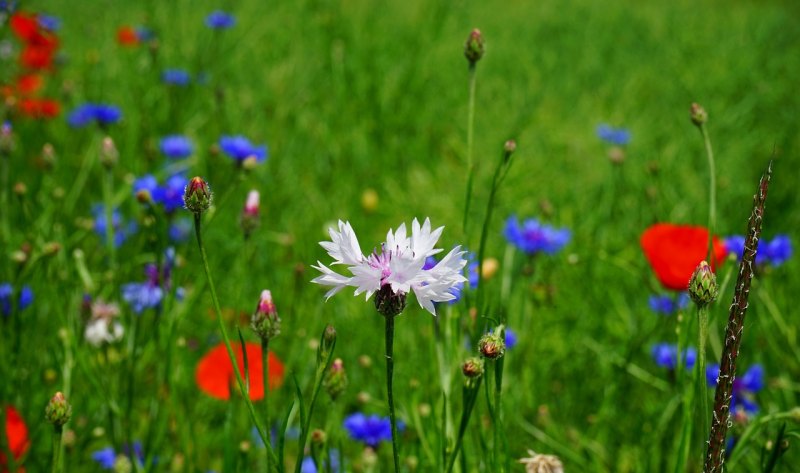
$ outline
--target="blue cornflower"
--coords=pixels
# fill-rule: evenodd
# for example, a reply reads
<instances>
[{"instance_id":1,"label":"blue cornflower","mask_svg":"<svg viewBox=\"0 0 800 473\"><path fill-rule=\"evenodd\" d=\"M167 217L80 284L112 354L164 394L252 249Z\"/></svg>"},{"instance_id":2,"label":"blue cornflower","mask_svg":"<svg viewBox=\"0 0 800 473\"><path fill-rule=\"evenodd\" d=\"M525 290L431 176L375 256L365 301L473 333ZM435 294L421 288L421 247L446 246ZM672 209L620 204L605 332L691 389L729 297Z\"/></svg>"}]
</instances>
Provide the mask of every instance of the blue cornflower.
<instances>
[{"instance_id":1,"label":"blue cornflower","mask_svg":"<svg viewBox=\"0 0 800 473\"><path fill-rule=\"evenodd\" d=\"M180 69L167 69L162 72L161 78L163 82L169 85L185 86L189 84L191 80L191 76L187 71Z\"/></svg>"},{"instance_id":2,"label":"blue cornflower","mask_svg":"<svg viewBox=\"0 0 800 473\"><path fill-rule=\"evenodd\" d=\"M508 328L506 328L505 331L505 340L506 349L512 349L517 343L517 336L515 332Z\"/></svg>"},{"instance_id":3,"label":"blue cornflower","mask_svg":"<svg viewBox=\"0 0 800 473\"><path fill-rule=\"evenodd\" d=\"M136 196L143 192L149 193L152 202L163 205L165 212L170 213L183 206L183 196L185 187L188 183L188 180L183 173L178 173L171 176L165 181L163 185L159 185L157 179L151 175L146 175L135 180L133 186L133 194Z\"/></svg>"},{"instance_id":4,"label":"blue cornflower","mask_svg":"<svg viewBox=\"0 0 800 473\"><path fill-rule=\"evenodd\" d=\"M14 291L12 285L8 283L2 283L0 286L0 314L7 317L11 314L12 310L13 295ZM25 285L21 289L18 296L17 308L20 312L25 309L33 303L33 292L29 286Z\"/></svg>"},{"instance_id":5,"label":"blue cornflower","mask_svg":"<svg viewBox=\"0 0 800 473\"><path fill-rule=\"evenodd\" d=\"M756 263L759 267L768 265L775 266L779 266L786 262L791 256L793 252L793 247L790 239L788 235L777 235L771 240L762 239L759 243L756 258ZM734 235L724 239L725 246L729 253L736 255L737 261L741 260L744 249L745 237L740 235Z\"/></svg>"},{"instance_id":6,"label":"blue cornflower","mask_svg":"<svg viewBox=\"0 0 800 473\"><path fill-rule=\"evenodd\" d=\"M132 221L125 224L119 211L115 208L112 212L112 225L114 229L114 243L115 247L121 246L128 237L137 230L136 223ZM107 225L105 208L103 204L98 204L93 207L92 211L94 219L94 231L101 239L105 239L106 235L106 225Z\"/></svg>"},{"instance_id":7,"label":"blue cornflower","mask_svg":"<svg viewBox=\"0 0 800 473\"><path fill-rule=\"evenodd\" d=\"M666 343L660 343L653 346L651 353L655 363L659 366L673 371L677 366L678 350L677 345ZM683 358L687 369L691 369L695 363L697 355L697 351L691 347L684 349Z\"/></svg>"},{"instance_id":8,"label":"blue cornflower","mask_svg":"<svg viewBox=\"0 0 800 473\"><path fill-rule=\"evenodd\" d=\"M122 285L122 299L129 303L136 314L140 314L146 309L159 307L164 294L162 289L159 284L159 271L155 264L149 264L145 266L146 281L139 283L130 283Z\"/></svg>"},{"instance_id":9,"label":"blue cornflower","mask_svg":"<svg viewBox=\"0 0 800 473\"><path fill-rule=\"evenodd\" d=\"M668 295L651 295L648 302L649 302L650 309L659 314L667 316L672 315L688 306L689 300L688 292L681 292L676 295L678 296Z\"/></svg>"},{"instance_id":10,"label":"blue cornflower","mask_svg":"<svg viewBox=\"0 0 800 473\"><path fill-rule=\"evenodd\" d=\"M41 14L41 13L37 15L37 20L41 28L50 32L55 32L59 30L61 26L61 22L60 18L51 15Z\"/></svg>"},{"instance_id":11,"label":"blue cornflower","mask_svg":"<svg viewBox=\"0 0 800 473\"><path fill-rule=\"evenodd\" d=\"M754 364L739 378L734 379L732 390L732 396L729 410L732 414L736 414L736 408L739 407L746 413L751 414L758 412L758 406L753 399L754 394L763 389L765 372L763 366L759 364ZM720 370L718 364L707 367L706 374L707 381L709 386L716 386Z\"/></svg>"},{"instance_id":12,"label":"blue cornflower","mask_svg":"<svg viewBox=\"0 0 800 473\"><path fill-rule=\"evenodd\" d=\"M216 29L225 29L235 26L236 20L234 16L226 12L219 10L213 12L206 17L205 23L209 28Z\"/></svg>"},{"instance_id":13,"label":"blue cornflower","mask_svg":"<svg viewBox=\"0 0 800 473\"><path fill-rule=\"evenodd\" d=\"M70 126L77 128L86 126L94 121L103 126L117 123L122 117L122 111L117 107L112 105L102 104L86 103L76 108L67 116L67 120Z\"/></svg>"},{"instance_id":14,"label":"blue cornflower","mask_svg":"<svg viewBox=\"0 0 800 473\"><path fill-rule=\"evenodd\" d=\"M183 243L190 237L193 227L191 220L187 218L182 218L176 220L170 224L168 231L168 236L171 242L176 243Z\"/></svg>"},{"instance_id":15,"label":"blue cornflower","mask_svg":"<svg viewBox=\"0 0 800 473\"><path fill-rule=\"evenodd\" d=\"M223 152L235 160L239 164L247 158L254 157L257 162L263 162L267 157L267 149L266 145L254 145L245 137L240 134L235 136L223 136L218 143Z\"/></svg>"},{"instance_id":16,"label":"blue cornflower","mask_svg":"<svg viewBox=\"0 0 800 473\"><path fill-rule=\"evenodd\" d=\"M30 306L33 303L34 297L32 289L28 285L24 285L20 291L18 306L19 310L23 310Z\"/></svg>"},{"instance_id":17,"label":"blue cornflower","mask_svg":"<svg viewBox=\"0 0 800 473\"><path fill-rule=\"evenodd\" d=\"M303 460L301 467L301 473L316 473L319 471L316 466L312 457L306 456ZM340 463L340 452L336 449L330 449L330 458L331 466L330 470L335 473L339 473ZM327 462L327 459L323 459L323 471L329 471L324 467Z\"/></svg>"},{"instance_id":18,"label":"blue cornflower","mask_svg":"<svg viewBox=\"0 0 800 473\"><path fill-rule=\"evenodd\" d=\"M376 415L367 416L362 413L355 413L346 418L343 425L353 440L361 441L366 445L374 449L383 441L391 441L391 424L389 418ZM398 430L404 430L404 425L398 421Z\"/></svg>"},{"instance_id":19,"label":"blue cornflower","mask_svg":"<svg viewBox=\"0 0 800 473\"><path fill-rule=\"evenodd\" d=\"M629 143L631 136L630 131L624 128L614 128L606 124L599 124L596 130L597 136L602 140L614 145L620 146L624 146Z\"/></svg>"},{"instance_id":20,"label":"blue cornflower","mask_svg":"<svg viewBox=\"0 0 800 473\"><path fill-rule=\"evenodd\" d=\"M190 156L193 152L193 145L191 140L185 136L181 135L172 135L164 137L160 141L160 151L167 157L175 159L181 159Z\"/></svg>"},{"instance_id":21,"label":"blue cornflower","mask_svg":"<svg viewBox=\"0 0 800 473\"><path fill-rule=\"evenodd\" d=\"M507 240L516 247L529 254L534 254L540 252L548 254L554 254L563 248L569 241L571 237L571 232L565 228L558 229L549 225L543 224L533 218L525 220L521 227L518 219L514 216L510 216L506 222L504 233Z\"/></svg>"},{"instance_id":22,"label":"blue cornflower","mask_svg":"<svg viewBox=\"0 0 800 473\"><path fill-rule=\"evenodd\" d=\"M102 469L109 470L113 469L118 455L113 447L110 446L96 451L91 454L92 459L98 463ZM141 465L143 464L145 460L141 444L139 441L133 443L133 448L126 446L120 454L125 456Z\"/></svg>"}]
</instances>

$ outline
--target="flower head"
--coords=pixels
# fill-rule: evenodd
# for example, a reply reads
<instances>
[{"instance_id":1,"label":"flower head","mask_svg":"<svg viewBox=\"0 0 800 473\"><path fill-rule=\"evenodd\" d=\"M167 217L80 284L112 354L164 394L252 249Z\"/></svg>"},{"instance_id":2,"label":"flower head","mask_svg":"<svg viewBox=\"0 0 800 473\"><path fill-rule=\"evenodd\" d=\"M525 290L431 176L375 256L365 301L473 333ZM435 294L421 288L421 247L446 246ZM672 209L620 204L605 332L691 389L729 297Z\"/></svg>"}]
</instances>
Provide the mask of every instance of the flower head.
<instances>
[{"instance_id":1,"label":"flower head","mask_svg":"<svg viewBox=\"0 0 800 473\"><path fill-rule=\"evenodd\" d=\"M759 244L755 262L757 266L779 266L786 262L791 256L793 252L792 244L788 235L777 235L771 240L762 239ZM737 261L741 261L742 255L744 250L745 236L734 235L724 239L724 243L727 250L732 254L736 255Z\"/></svg>"},{"instance_id":2,"label":"flower head","mask_svg":"<svg viewBox=\"0 0 800 473\"><path fill-rule=\"evenodd\" d=\"M124 334L124 328L116 319L120 312L118 305L113 303L106 303L99 299L98 301L91 303L91 317L84 332L84 337L89 344L93 346L98 347L106 343L113 343L121 339Z\"/></svg>"},{"instance_id":3,"label":"flower head","mask_svg":"<svg viewBox=\"0 0 800 473\"><path fill-rule=\"evenodd\" d=\"M9 283L0 283L0 314L7 317L12 314L12 307L14 292L13 286ZM34 298L32 289L26 285L19 290L16 307L18 311L22 311L32 304Z\"/></svg>"},{"instance_id":4,"label":"flower head","mask_svg":"<svg viewBox=\"0 0 800 473\"><path fill-rule=\"evenodd\" d=\"M235 17L232 14L219 10L213 12L206 17L205 23L209 28L216 29L225 29L233 27L235 25L236 21Z\"/></svg>"},{"instance_id":5,"label":"flower head","mask_svg":"<svg viewBox=\"0 0 800 473\"><path fill-rule=\"evenodd\" d=\"M151 175L146 175L134 181L133 188L133 193L140 201L147 202L152 202L163 205L165 213L171 213L180 208L184 205L183 199L185 188L189 181L183 173L181 172L172 175L164 181L163 185L160 185L155 177Z\"/></svg>"},{"instance_id":6,"label":"flower head","mask_svg":"<svg viewBox=\"0 0 800 473\"><path fill-rule=\"evenodd\" d=\"M612 145L623 146L627 145L630 141L631 136L630 131L624 128L614 128L606 124L599 124L596 130L597 136L602 140Z\"/></svg>"},{"instance_id":7,"label":"flower head","mask_svg":"<svg viewBox=\"0 0 800 473\"><path fill-rule=\"evenodd\" d=\"M655 313L667 316L672 315L688 306L689 296L687 292L681 292L676 295L650 295L648 302L650 307Z\"/></svg>"},{"instance_id":8,"label":"flower head","mask_svg":"<svg viewBox=\"0 0 800 473\"><path fill-rule=\"evenodd\" d=\"M569 241L571 237L571 232L565 228L558 229L549 225L543 224L536 219L531 218L524 221L521 225L515 216L511 216L506 222L505 233L506 239L512 244L521 250L529 254L534 254L540 252L547 254L554 254L563 248Z\"/></svg>"},{"instance_id":9,"label":"flower head","mask_svg":"<svg viewBox=\"0 0 800 473\"><path fill-rule=\"evenodd\" d=\"M193 152L193 145L191 140L185 136L181 135L172 135L161 138L160 142L160 151L167 157L175 159L182 159L190 156Z\"/></svg>"},{"instance_id":10,"label":"flower head","mask_svg":"<svg viewBox=\"0 0 800 473\"><path fill-rule=\"evenodd\" d=\"M758 406L753 399L754 394L764 388L764 377L765 375L763 366L759 364L752 365L740 378L733 379L732 396L729 409L732 414L736 414L738 408L748 414L752 414L758 412ZM706 378L709 386L716 386L720 370L720 366L715 364L708 367L706 371Z\"/></svg>"},{"instance_id":11,"label":"flower head","mask_svg":"<svg viewBox=\"0 0 800 473\"><path fill-rule=\"evenodd\" d=\"M30 444L27 427L19 412L11 406L7 406L5 414L5 434L8 441L8 446L11 453L15 460L19 460L29 448ZM6 462L5 451L0 451L0 471L5 471Z\"/></svg>"},{"instance_id":12,"label":"flower head","mask_svg":"<svg viewBox=\"0 0 800 473\"><path fill-rule=\"evenodd\" d=\"M105 126L116 123L122 119L122 111L117 107L113 105L103 104L86 103L73 110L67 117L68 124L75 128L80 128L88 125L95 121L98 125Z\"/></svg>"},{"instance_id":13,"label":"flower head","mask_svg":"<svg viewBox=\"0 0 800 473\"><path fill-rule=\"evenodd\" d=\"M532 450L528 450L529 457L518 460L518 462L524 464L526 473L564 473L563 464L557 456L552 455L538 454Z\"/></svg>"},{"instance_id":14,"label":"flower head","mask_svg":"<svg viewBox=\"0 0 800 473\"><path fill-rule=\"evenodd\" d=\"M111 221L114 231L114 243L115 247L121 246L127 239L131 235L137 230L136 222L132 221L126 223L119 212L116 208L112 210ZM107 220L105 207L101 204L98 204L93 207L92 212L94 220L94 231L99 237L104 239L106 235Z\"/></svg>"},{"instance_id":15,"label":"flower head","mask_svg":"<svg viewBox=\"0 0 800 473\"><path fill-rule=\"evenodd\" d=\"M708 230L703 227L686 225L675 225L667 223L659 223L648 227L642 235L640 242L646 257L660 282L665 288L678 291L686 291L689 285L689 281L698 264L706 258L708 247ZM713 238L714 260L710 262L712 267L718 267L724 260L726 253L726 247L715 237Z\"/></svg>"},{"instance_id":16,"label":"flower head","mask_svg":"<svg viewBox=\"0 0 800 473\"><path fill-rule=\"evenodd\" d=\"M164 292L160 285L158 268L153 264L148 264L145 268L146 281L140 283L136 282L122 285L122 299L129 303L136 314L141 314L145 309L159 307L163 298Z\"/></svg>"},{"instance_id":17,"label":"flower head","mask_svg":"<svg viewBox=\"0 0 800 473\"><path fill-rule=\"evenodd\" d=\"M163 82L168 85L185 86L189 84L191 80L191 77L188 71L181 69L167 69L162 72L161 77Z\"/></svg>"},{"instance_id":18,"label":"flower head","mask_svg":"<svg viewBox=\"0 0 800 473\"><path fill-rule=\"evenodd\" d=\"M383 441L390 441L392 437L390 419L387 417L381 417L377 415L368 416L362 413L355 413L345 418L343 425L353 440L362 441L365 445L375 449ZM398 422L398 430L403 430L404 426L402 422Z\"/></svg>"},{"instance_id":19,"label":"flower head","mask_svg":"<svg viewBox=\"0 0 800 473\"><path fill-rule=\"evenodd\" d=\"M253 158L257 162L262 162L266 160L268 152L266 145L255 145L248 139L240 134L235 136L224 136L220 138L219 145L222 151L237 162L237 164L242 164L243 161L249 158Z\"/></svg>"},{"instance_id":20,"label":"flower head","mask_svg":"<svg viewBox=\"0 0 800 473\"><path fill-rule=\"evenodd\" d=\"M330 228L331 241L319 243L334 260L333 265L340 264L345 265L352 276L345 276L335 272L320 262L314 268L323 273L311 282L334 287L325 294L328 299L346 286L356 287L355 296L365 293L368 300L375 292L382 291L387 296L402 298L413 290L419 305L431 313L436 314L434 302L446 302L455 298L451 290L457 284L466 281L462 271L467 262L459 246L455 247L433 267L424 270L426 258L443 250L434 248L443 230L443 226L431 231L430 219L426 219L422 226L414 219L410 238L403 222L394 232L389 231L385 242L381 244L381 252L376 250L368 256L362 254L356 235L348 222L339 221L338 230Z\"/></svg>"},{"instance_id":21,"label":"flower head","mask_svg":"<svg viewBox=\"0 0 800 473\"><path fill-rule=\"evenodd\" d=\"M205 355L198 364L195 373L195 379L198 386L203 392L216 399L225 400L230 399L232 384L236 383L235 373L224 343L220 343ZM249 396L252 401L261 400L264 396L264 387L262 353L260 344L254 343L245 343L248 362L248 374L250 382ZM270 389L276 389L282 384L284 371L283 363L270 351L268 357L268 372L269 376L268 385ZM240 372L244 370L243 352L240 343L232 346Z\"/></svg>"},{"instance_id":22,"label":"flower head","mask_svg":"<svg viewBox=\"0 0 800 473\"><path fill-rule=\"evenodd\" d=\"M105 470L124 471L131 471L132 466L131 462L136 461L140 466L144 464L145 458L141 443L137 441L134 441L132 447L127 445L119 453L111 446L95 451L91 455L92 459L99 464L100 467ZM121 464L125 464L128 468L120 469Z\"/></svg>"},{"instance_id":23,"label":"flower head","mask_svg":"<svg viewBox=\"0 0 800 473\"><path fill-rule=\"evenodd\" d=\"M678 360L678 349L676 344L660 343L653 346L651 353L654 360L658 366L672 370L676 368ZM687 369L691 369L694 365L696 360L697 354L696 349L689 347L684 350L682 358Z\"/></svg>"}]
</instances>

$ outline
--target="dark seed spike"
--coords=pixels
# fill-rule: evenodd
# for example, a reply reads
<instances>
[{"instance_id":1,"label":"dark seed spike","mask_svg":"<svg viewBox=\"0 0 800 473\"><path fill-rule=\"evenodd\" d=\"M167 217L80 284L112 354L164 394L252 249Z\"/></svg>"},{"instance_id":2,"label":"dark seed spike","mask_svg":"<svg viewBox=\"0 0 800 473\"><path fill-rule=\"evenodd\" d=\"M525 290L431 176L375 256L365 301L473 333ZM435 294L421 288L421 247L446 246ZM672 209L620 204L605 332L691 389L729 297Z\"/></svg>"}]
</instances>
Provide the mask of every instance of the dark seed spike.
<instances>
[{"instance_id":1,"label":"dark seed spike","mask_svg":"<svg viewBox=\"0 0 800 473\"><path fill-rule=\"evenodd\" d=\"M755 261L761 230L768 188L772 173L772 162L770 161L768 168L760 180L757 192L754 197L754 205L748 224L744 249L736 284L728 322L726 329L725 344L721 358L714 403L712 422L704 468L704 473L722 473L725 456L725 437L731 424L730 411L730 404L736 371L736 363L742 338L744 318L748 307L748 299L755 266Z\"/></svg>"}]
</instances>

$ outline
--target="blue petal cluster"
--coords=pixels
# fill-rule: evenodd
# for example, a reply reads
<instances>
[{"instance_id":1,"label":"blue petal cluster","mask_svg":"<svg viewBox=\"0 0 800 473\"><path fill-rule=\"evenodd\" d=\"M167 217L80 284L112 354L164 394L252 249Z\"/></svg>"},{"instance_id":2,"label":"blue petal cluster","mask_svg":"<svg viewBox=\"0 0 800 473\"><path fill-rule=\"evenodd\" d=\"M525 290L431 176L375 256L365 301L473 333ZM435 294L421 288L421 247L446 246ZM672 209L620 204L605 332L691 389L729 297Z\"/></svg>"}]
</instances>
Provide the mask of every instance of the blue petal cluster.
<instances>
[{"instance_id":1,"label":"blue petal cluster","mask_svg":"<svg viewBox=\"0 0 800 473\"><path fill-rule=\"evenodd\" d=\"M543 224L533 218L525 220L521 225L516 217L511 215L506 222L504 233L507 240L512 244L521 250L529 254L534 254L540 252L547 254L554 254L563 248L569 241L571 237L571 232L565 228L558 229L549 225Z\"/></svg>"},{"instance_id":2,"label":"blue petal cluster","mask_svg":"<svg viewBox=\"0 0 800 473\"><path fill-rule=\"evenodd\" d=\"M7 318L12 312L13 307L12 306L14 291L13 286L9 283L0 283L0 313ZM19 291L17 302L17 310L20 311L24 310L32 304L34 298L32 289L29 286L25 285Z\"/></svg>"},{"instance_id":3,"label":"blue petal cluster","mask_svg":"<svg viewBox=\"0 0 800 473\"><path fill-rule=\"evenodd\" d=\"M193 153L194 149L192 141L187 137L183 135L171 135L163 137L160 141L160 151L166 156L173 159L182 159L188 157Z\"/></svg>"},{"instance_id":4,"label":"blue petal cluster","mask_svg":"<svg viewBox=\"0 0 800 473\"><path fill-rule=\"evenodd\" d=\"M606 124L599 124L596 130L597 136L602 140L614 145L621 146L625 146L630 142L631 136L630 131L624 128L614 128Z\"/></svg>"},{"instance_id":5,"label":"blue petal cluster","mask_svg":"<svg viewBox=\"0 0 800 473\"><path fill-rule=\"evenodd\" d=\"M121 110L116 106L105 104L86 103L73 110L67 117L68 124L73 127L78 128L86 126L93 122L95 122L102 126L113 124L121 120L122 116Z\"/></svg>"},{"instance_id":6,"label":"blue petal cluster","mask_svg":"<svg viewBox=\"0 0 800 473\"><path fill-rule=\"evenodd\" d=\"M301 473L318 473L319 469L317 467L312 457L307 456L303 460L301 466ZM330 449L330 471L337 473L340 471L340 452L336 449ZM321 470L326 472L329 471L326 464L328 459L322 461L323 464Z\"/></svg>"},{"instance_id":7,"label":"blue petal cluster","mask_svg":"<svg viewBox=\"0 0 800 473\"><path fill-rule=\"evenodd\" d=\"M170 85L185 86L189 84L191 80L190 72L180 69L167 69L162 72L161 78L164 83Z\"/></svg>"},{"instance_id":8,"label":"blue petal cluster","mask_svg":"<svg viewBox=\"0 0 800 473\"><path fill-rule=\"evenodd\" d=\"M153 202L163 205L165 212L170 213L183 206L183 196L185 188L189 181L183 173L178 173L167 178L163 185L159 184L157 179L152 175L146 175L134 181L133 188L134 195L144 192L148 192Z\"/></svg>"},{"instance_id":9,"label":"blue petal cluster","mask_svg":"<svg viewBox=\"0 0 800 473\"><path fill-rule=\"evenodd\" d=\"M737 407L744 410L745 413L750 414L756 413L759 409L757 404L753 399L754 394L761 390L765 386L764 378L765 374L763 366L759 364L753 364L742 376L735 379L733 383L732 396L730 407L730 412L735 415ZM707 382L709 386L716 386L720 368L718 364L707 367L706 374Z\"/></svg>"},{"instance_id":10,"label":"blue petal cluster","mask_svg":"<svg viewBox=\"0 0 800 473\"><path fill-rule=\"evenodd\" d=\"M344 427L348 432L352 439L362 442L367 446L375 448L383 441L391 441L391 424L389 418L376 415L367 416L362 413L356 413L347 417L344 421ZM404 425L398 421L398 430L403 430Z\"/></svg>"},{"instance_id":11,"label":"blue petal cluster","mask_svg":"<svg viewBox=\"0 0 800 473\"><path fill-rule=\"evenodd\" d=\"M209 28L216 29L226 29L235 26L236 20L234 16L226 12L218 10L209 14L206 18L205 23Z\"/></svg>"},{"instance_id":12,"label":"blue petal cluster","mask_svg":"<svg viewBox=\"0 0 800 473\"><path fill-rule=\"evenodd\" d=\"M61 27L61 19L57 17L39 13L41 14L37 14L37 20L41 28L50 32L57 32Z\"/></svg>"},{"instance_id":13,"label":"blue petal cluster","mask_svg":"<svg viewBox=\"0 0 800 473\"><path fill-rule=\"evenodd\" d=\"M135 222L131 221L126 223L123 219L117 208L112 210L112 225L114 232L114 243L115 247L120 247L127 239L131 235L136 232L137 226ZM92 211L94 222L94 231L104 242L106 237L106 227L107 223L105 207L103 204L97 204L93 206Z\"/></svg>"},{"instance_id":14,"label":"blue petal cluster","mask_svg":"<svg viewBox=\"0 0 800 473\"><path fill-rule=\"evenodd\" d=\"M262 162L266 160L267 156L267 149L266 145L254 145L245 137L240 134L235 136L224 136L220 138L219 145L221 150L230 157L240 163L251 156L255 158L257 162Z\"/></svg>"},{"instance_id":15,"label":"blue petal cluster","mask_svg":"<svg viewBox=\"0 0 800 473\"><path fill-rule=\"evenodd\" d=\"M678 347L674 344L664 343L659 343L652 347L651 354L655 362L658 366L672 370L676 369L678 360ZM697 351L693 347L689 347L684 350L683 357L686 369L691 369L695 364L697 356Z\"/></svg>"},{"instance_id":16,"label":"blue petal cluster","mask_svg":"<svg viewBox=\"0 0 800 473\"><path fill-rule=\"evenodd\" d=\"M105 470L113 470L116 459L118 455L114 448L110 446L96 451L91 454L92 459L99 464L100 467ZM133 448L126 447L119 453L134 461L138 462L139 466L143 464L145 459L144 456L141 443L137 441L133 443Z\"/></svg>"},{"instance_id":17,"label":"blue petal cluster","mask_svg":"<svg viewBox=\"0 0 800 473\"><path fill-rule=\"evenodd\" d=\"M134 313L140 314L146 309L159 307L163 298L164 293L159 283L159 272L157 266L149 263L145 268L146 280L143 282L134 282L122 285L122 296L123 300L130 304Z\"/></svg>"},{"instance_id":18,"label":"blue petal cluster","mask_svg":"<svg viewBox=\"0 0 800 473\"><path fill-rule=\"evenodd\" d=\"M791 256L793 252L793 246L791 240L788 235L777 235L771 240L763 239L759 241L756 257L756 264L760 266L768 265L777 267L785 263ZM741 260L744 251L745 237L740 235L734 235L724 239L725 248L737 257L737 261Z\"/></svg>"},{"instance_id":19,"label":"blue petal cluster","mask_svg":"<svg viewBox=\"0 0 800 473\"><path fill-rule=\"evenodd\" d=\"M688 292L679 292L676 296L670 295L651 295L648 302L650 307L655 313L667 316L673 315L680 310L684 309L688 306L689 300Z\"/></svg>"}]
</instances>

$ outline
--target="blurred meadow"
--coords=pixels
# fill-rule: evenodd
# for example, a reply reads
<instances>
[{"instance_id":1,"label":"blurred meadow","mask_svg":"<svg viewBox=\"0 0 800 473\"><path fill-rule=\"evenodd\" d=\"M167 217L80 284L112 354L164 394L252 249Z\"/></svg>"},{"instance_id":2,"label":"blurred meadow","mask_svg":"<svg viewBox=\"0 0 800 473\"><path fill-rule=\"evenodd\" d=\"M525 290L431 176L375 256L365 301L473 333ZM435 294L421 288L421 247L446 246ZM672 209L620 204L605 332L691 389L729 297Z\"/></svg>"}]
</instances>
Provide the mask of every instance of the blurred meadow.
<instances>
[{"instance_id":1,"label":"blurred meadow","mask_svg":"<svg viewBox=\"0 0 800 473\"><path fill-rule=\"evenodd\" d=\"M709 171L703 137L688 115L692 102L703 105L716 161L716 225L713 229L730 250L717 271L720 295L709 307L708 365L719 364L738 265L729 236L744 235L759 177L774 159L761 240L782 242L756 268L738 364L739 409L729 433L729 471L795 471L800 461L800 340L790 295L800 287L798 258L790 256L800 223L797 201L800 9L791 1L523 2L308 0L279 3L254 1L91 1L0 1L0 85L4 126L0 144L0 408L0 471L126 471L202 472L265 471L393 471L391 438L382 429L374 442L352 427L352 414L387 416L383 316L348 287L325 302L325 289L311 282L331 260L320 244L340 220L350 222L366 255L380 248L388 230L429 218L434 228L442 226L439 259L457 244L472 253L459 301L438 303L435 318L411 296L396 323L394 342L394 400L400 425L398 444L402 471L446 472L464 409L462 362L478 354L478 338L502 322L509 336L503 363L490 360L452 472L561 471L558 465L535 471L530 451L557 456L566 472L703 472L709 413L702 411L695 381L707 375L656 348L661 343L698 348L697 312L692 302L661 284L639 241L652 224L709 225ZM271 340L269 420L256 400L253 405L282 460L271 462L221 348L206 380L197 366L223 341L189 212L182 207L183 186L200 175L214 191L213 206L201 216L203 238L230 342L261 342L249 325L263 289L269 289L281 320L280 335ZM469 67L464 44L474 27L481 31L486 52L475 65L473 186L466 227L463 223L468 170ZM340 358L348 381L324 382L307 426L303 425L318 374L320 335L329 323L338 333L332 358ZM566 230L554 248L526 251L510 233L516 218ZM71 403L71 417L58 437L43 411L57 391ZM181 134L192 150L164 148L162 138ZM477 291L475 271L485 224L484 272ZM261 193L256 213L243 210L250 190ZM682 308L655 306L656 294ZM509 163L504 148L507 139L517 144ZM508 172L494 193L494 172ZM704 390L711 404L715 375ZM104 322L99 340L89 326Z\"/></svg>"}]
</instances>

